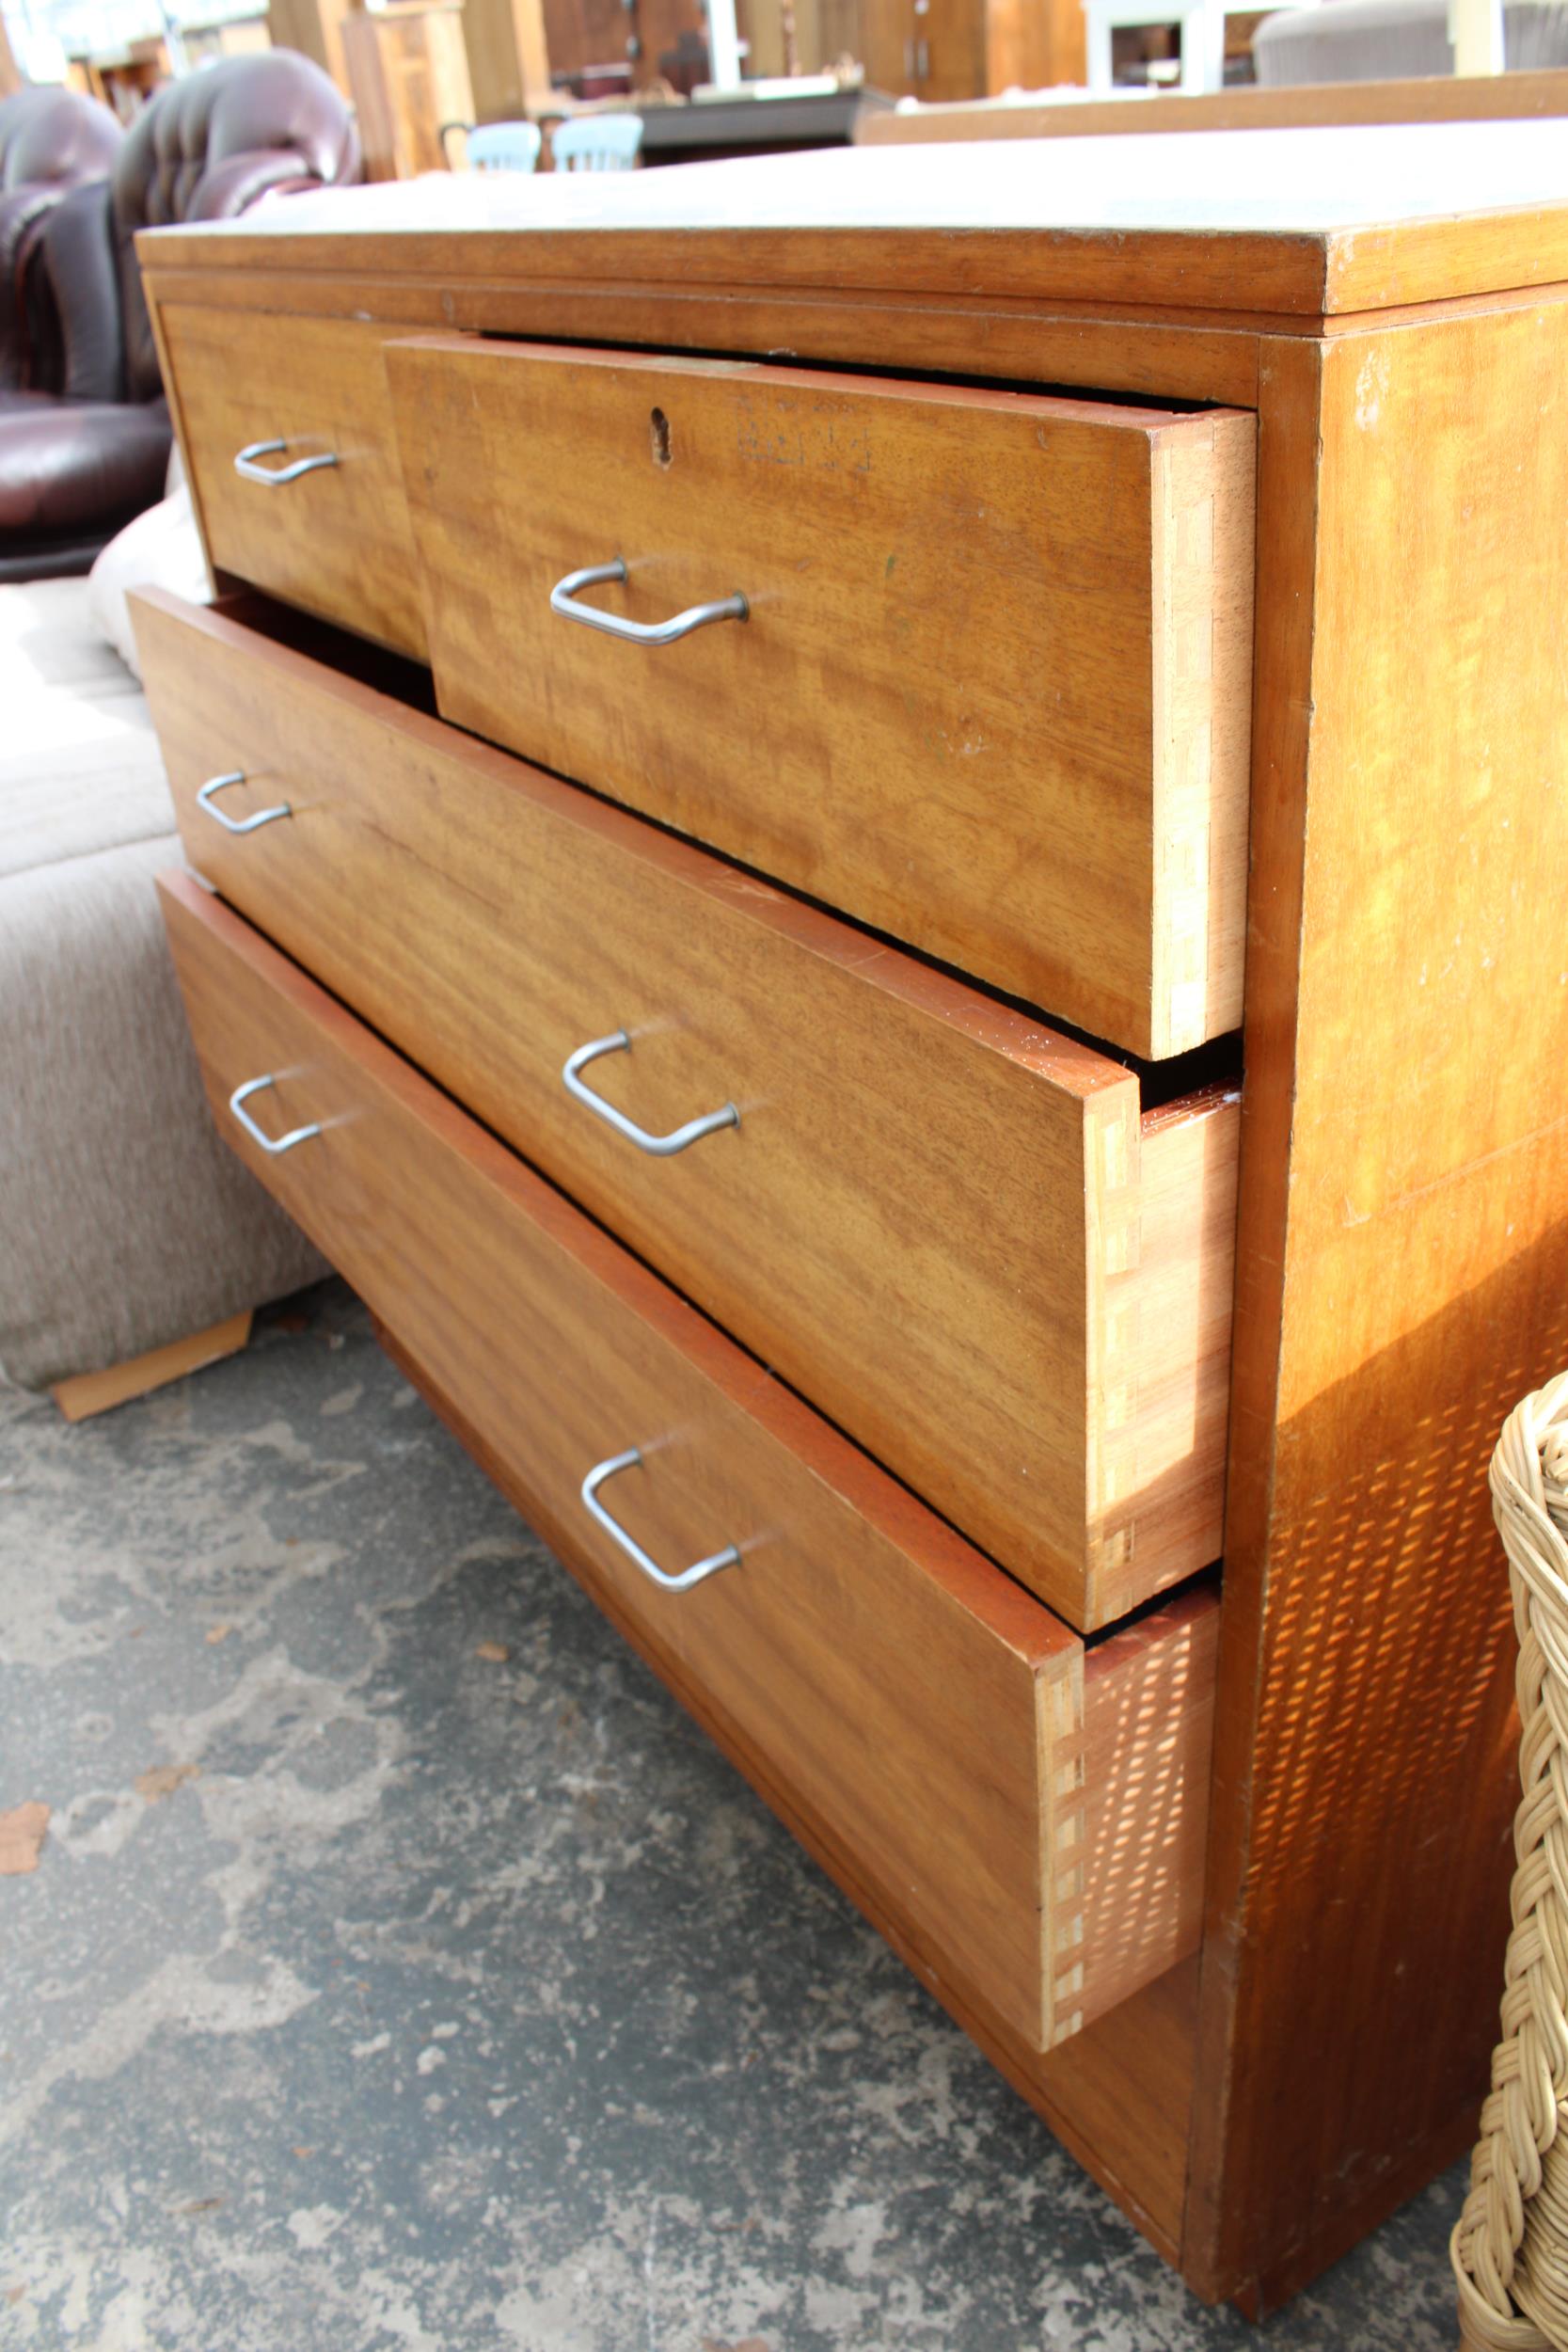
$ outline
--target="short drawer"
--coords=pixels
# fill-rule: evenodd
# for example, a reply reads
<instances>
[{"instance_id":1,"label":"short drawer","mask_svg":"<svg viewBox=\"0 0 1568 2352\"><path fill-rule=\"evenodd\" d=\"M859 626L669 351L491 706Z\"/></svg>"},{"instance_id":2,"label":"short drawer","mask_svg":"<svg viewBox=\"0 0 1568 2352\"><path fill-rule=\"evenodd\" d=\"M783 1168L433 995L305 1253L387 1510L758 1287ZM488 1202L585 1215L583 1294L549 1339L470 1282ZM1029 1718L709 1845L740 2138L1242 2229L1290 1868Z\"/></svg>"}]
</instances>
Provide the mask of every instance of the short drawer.
<instances>
[{"instance_id":1,"label":"short drawer","mask_svg":"<svg viewBox=\"0 0 1568 2352\"><path fill-rule=\"evenodd\" d=\"M1212 1707L1213 1601L1179 1598L1163 1628L1113 1638L1089 1667L1074 1636L577 1211L195 881L163 877L164 912L212 1104L222 1133L361 1294L617 1614L744 1745L762 1777L847 1861L870 1901L1037 2047L1049 2046L1171 1963L1195 1938ZM702 1566L678 1592L650 1579Z\"/></svg>"},{"instance_id":2,"label":"short drawer","mask_svg":"<svg viewBox=\"0 0 1568 2352\"><path fill-rule=\"evenodd\" d=\"M424 572L433 668L445 715L1141 1056L1164 1057L1239 1025L1243 938L1253 570L1254 420L1236 411L1180 414L1088 401L725 362L434 338L387 351L410 508ZM665 643L646 632L705 608L715 616Z\"/></svg>"},{"instance_id":3,"label":"short drawer","mask_svg":"<svg viewBox=\"0 0 1568 2352\"><path fill-rule=\"evenodd\" d=\"M172 305L159 313L183 449L211 564L309 611L419 659L426 652L420 592L382 358L384 332L372 325Z\"/></svg>"},{"instance_id":4,"label":"short drawer","mask_svg":"<svg viewBox=\"0 0 1568 2352\"><path fill-rule=\"evenodd\" d=\"M145 676L190 858L240 910L1072 1623L1089 1630L1218 1557L1227 1403L1238 1098L1214 1089L1148 1112L1125 1067L686 844L227 618L153 595L137 601ZM564 1083L570 1057L597 1043L602 1050Z\"/></svg>"}]
</instances>

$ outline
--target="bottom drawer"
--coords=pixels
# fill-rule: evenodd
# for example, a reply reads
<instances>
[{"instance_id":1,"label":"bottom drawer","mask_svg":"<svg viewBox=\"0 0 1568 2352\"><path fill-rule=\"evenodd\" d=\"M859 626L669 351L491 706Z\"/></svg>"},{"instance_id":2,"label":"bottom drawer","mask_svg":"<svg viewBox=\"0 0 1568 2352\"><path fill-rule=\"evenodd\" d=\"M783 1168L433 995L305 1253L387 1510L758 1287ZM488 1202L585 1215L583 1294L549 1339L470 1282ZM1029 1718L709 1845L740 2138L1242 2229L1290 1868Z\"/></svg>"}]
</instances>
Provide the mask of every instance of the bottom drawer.
<instances>
[{"instance_id":1,"label":"bottom drawer","mask_svg":"<svg viewBox=\"0 0 1568 2352\"><path fill-rule=\"evenodd\" d=\"M224 906L183 875L161 881L166 925L214 1115L225 1136L343 1273L571 1555L583 1578L736 1733L798 1817L847 1859L872 1907L1037 2049L1048 2048L1180 1957L1196 1942L1212 1699L1214 1604L1188 1596L1093 1651L601 1232Z\"/></svg>"}]
</instances>

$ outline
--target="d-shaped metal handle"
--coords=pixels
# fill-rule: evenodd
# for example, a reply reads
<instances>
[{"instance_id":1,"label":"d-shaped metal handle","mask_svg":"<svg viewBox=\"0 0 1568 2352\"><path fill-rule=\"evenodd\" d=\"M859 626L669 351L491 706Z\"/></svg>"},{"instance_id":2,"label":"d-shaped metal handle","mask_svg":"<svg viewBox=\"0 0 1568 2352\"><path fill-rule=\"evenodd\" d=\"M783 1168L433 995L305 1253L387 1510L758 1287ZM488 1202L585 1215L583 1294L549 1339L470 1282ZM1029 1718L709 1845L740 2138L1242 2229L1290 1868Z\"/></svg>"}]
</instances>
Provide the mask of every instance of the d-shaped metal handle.
<instances>
[{"instance_id":1,"label":"d-shaped metal handle","mask_svg":"<svg viewBox=\"0 0 1568 2352\"><path fill-rule=\"evenodd\" d=\"M609 564L586 567L570 573L551 590L550 607L558 614L620 639L649 645L664 645L677 641L703 626L727 619L745 621L749 616L749 603L739 593L721 600L696 605L657 625L638 623L574 601L580 590L610 581L626 582L630 578L625 561L619 558Z\"/></svg>"},{"instance_id":2,"label":"d-shaped metal handle","mask_svg":"<svg viewBox=\"0 0 1568 2352\"><path fill-rule=\"evenodd\" d=\"M248 834L272 821L292 815L291 805L285 802L265 808L244 819L232 818L215 805L215 796L223 790L245 782L245 771L228 771L209 779L198 788L195 797L198 806L224 829L233 834Z\"/></svg>"},{"instance_id":3,"label":"d-shaped metal handle","mask_svg":"<svg viewBox=\"0 0 1568 2352\"><path fill-rule=\"evenodd\" d=\"M245 479L270 487L282 486L316 469L336 467L340 461L336 453L328 453L302 457L286 466L275 469L263 467L256 462L261 457L284 452L288 446L287 438L278 437L251 443L236 453L233 461L236 472Z\"/></svg>"},{"instance_id":4,"label":"d-shaped metal handle","mask_svg":"<svg viewBox=\"0 0 1568 2352\"><path fill-rule=\"evenodd\" d=\"M650 1581L666 1592L685 1592L719 1571L738 1563L742 1554L732 1543L674 1576L661 1569L624 1529L598 1499L598 1489L612 1477L631 1468L644 1466L641 1450L634 1447L596 1465L581 1482L581 1500L594 1520Z\"/></svg>"},{"instance_id":5,"label":"d-shaped metal handle","mask_svg":"<svg viewBox=\"0 0 1568 2352\"><path fill-rule=\"evenodd\" d=\"M664 1136L651 1134L595 1093L583 1081L579 1073L595 1059L610 1053L630 1049L632 1041L627 1032L624 1029L578 1047L567 1059L561 1074L569 1093L641 1151L656 1156L670 1156L682 1151L707 1134L740 1123L739 1112L733 1103L726 1104L721 1109L694 1119Z\"/></svg>"},{"instance_id":6,"label":"d-shaped metal handle","mask_svg":"<svg viewBox=\"0 0 1568 2352\"><path fill-rule=\"evenodd\" d=\"M262 1151L271 1155L279 1155L323 1132L318 1121L298 1127L277 1138L269 1137L244 1107L247 1100L261 1090L273 1087L277 1082L276 1073L266 1073L243 1084L230 1095L229 1107L238 1122Z\"/></svg>"}]
</instances>

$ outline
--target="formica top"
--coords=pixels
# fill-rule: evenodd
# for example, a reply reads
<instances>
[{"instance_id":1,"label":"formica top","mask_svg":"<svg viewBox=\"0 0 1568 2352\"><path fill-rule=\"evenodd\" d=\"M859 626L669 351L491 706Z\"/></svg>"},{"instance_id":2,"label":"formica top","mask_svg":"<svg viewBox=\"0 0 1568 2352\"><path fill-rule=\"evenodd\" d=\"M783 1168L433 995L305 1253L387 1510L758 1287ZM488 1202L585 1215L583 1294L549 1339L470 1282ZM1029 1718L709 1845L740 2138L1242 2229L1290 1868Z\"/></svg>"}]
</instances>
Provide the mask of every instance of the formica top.
<instances>
[{"instance_id":1,"label":"formica top","mask_svg":"<svg viewBox=\"0 0 1568 2352\"><path fill-rule=\"evenodd\" d=\"M1262 313L1341 312L1568 280L1568 143L1559 119L1189 133L1178 144L1160 133L852 149L695 164L650 173L447 175L266 201L242 220L145 232L138 245L146 267L209 267L232 261L301 269L393 268L420 276L507 273L751 282L760 274L781 282L1100 298Z\"/></svg>"}]
</instances>

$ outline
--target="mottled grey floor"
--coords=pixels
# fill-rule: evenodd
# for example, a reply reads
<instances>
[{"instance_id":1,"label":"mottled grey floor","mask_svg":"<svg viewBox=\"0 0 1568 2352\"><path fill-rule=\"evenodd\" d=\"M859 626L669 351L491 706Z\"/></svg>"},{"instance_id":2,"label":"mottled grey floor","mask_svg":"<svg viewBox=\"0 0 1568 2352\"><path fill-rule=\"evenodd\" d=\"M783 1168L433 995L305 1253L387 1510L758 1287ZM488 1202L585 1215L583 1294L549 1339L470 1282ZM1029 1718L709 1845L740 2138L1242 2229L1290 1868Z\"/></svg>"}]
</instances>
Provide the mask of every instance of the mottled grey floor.
<instances>
[{"instance_id":1,"label":"mottled grey floor","mask_svg":"<svg viewBox=\"0 0 1568 2352\"><path fill-rule=\"evenodd\" d=\"M1235 2314L1202 2312L910 1979L613 1634L379 1355L357 1304L331 1284L266 1322L245 1356L75 1430L33 1401L0 1398L0 1809L36 1798L54 1809L38 1870L0 1880L0 2344L122 2352L1012 2352L1013 2346L1168 2352L1253 2341ZM1275 2351L1449 2352L1454 2333L1443 2241L1460 2192L1451 2174L1265 2331Z\"/></svg>"}]
</instances>

